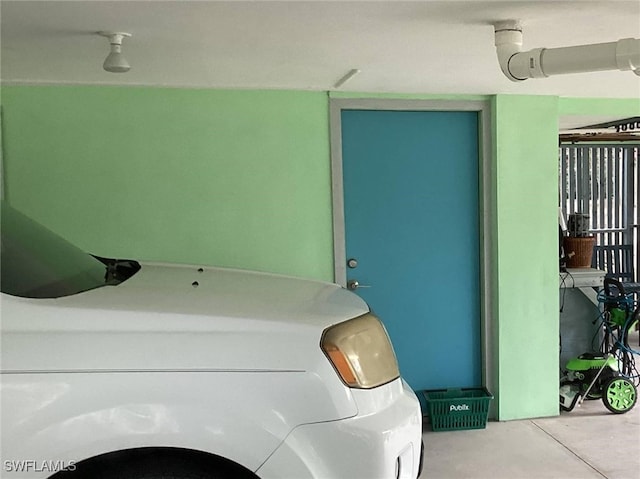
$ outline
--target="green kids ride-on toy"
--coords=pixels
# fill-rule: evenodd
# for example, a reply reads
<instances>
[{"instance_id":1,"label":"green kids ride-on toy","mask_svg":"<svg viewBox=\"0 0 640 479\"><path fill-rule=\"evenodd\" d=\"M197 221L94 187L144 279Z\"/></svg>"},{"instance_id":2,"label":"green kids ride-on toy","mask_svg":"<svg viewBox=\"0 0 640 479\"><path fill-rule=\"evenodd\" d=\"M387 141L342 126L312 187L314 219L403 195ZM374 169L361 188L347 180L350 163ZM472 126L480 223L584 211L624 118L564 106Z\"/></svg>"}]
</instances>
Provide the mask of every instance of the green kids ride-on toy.
<instances>
[{"instance_id":1,"label":"green kids ride-on toy","mask_svg":"<svg viewBox=\"0 0 640 479\"><path fill-rule=\"evenodd\" d=\"M635 365L634 355L640 353L630 348L628 341L628 333L637 324L640 317L640 307L635 304L631 295L626 294L621 283L615 280L606 278L603 291L598 295L599 301L603 306L602 321L602 339L600 343L600 352L583 354L568 361L560 382L560 407L566 411L570 411L585 400L601 399L608 410L616 414L626 413L633 408L637 400L637 389L640 378Z\"/></svg>"}]
</instances>

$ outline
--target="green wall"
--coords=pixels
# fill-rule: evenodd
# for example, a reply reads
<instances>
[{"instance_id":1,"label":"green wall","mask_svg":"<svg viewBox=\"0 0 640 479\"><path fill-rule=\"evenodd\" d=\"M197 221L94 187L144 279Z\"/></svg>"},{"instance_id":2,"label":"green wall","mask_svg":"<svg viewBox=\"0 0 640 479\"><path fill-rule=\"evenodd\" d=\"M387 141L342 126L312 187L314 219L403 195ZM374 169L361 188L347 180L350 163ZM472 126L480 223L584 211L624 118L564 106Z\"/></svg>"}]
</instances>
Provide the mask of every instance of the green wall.
<instances>
[{"instance_id":1,"label":"green wall","mask_svg":"<svg viewBox=\"0 0 640 479\"><path fill-rule=\"evenodd\" d=\"M615 116L619 118L624 118L636 116L640 116L640 89L637 98L621 99L585 98L559 98L559 114L561 117L566 116L587 116L598 115Z\"/></svg>"},{"instance_id":2,"label":"green wall","mask_svg":"<svg viewBox=\"0 0 640 479\"><path fill-rule=\"evenodd\" d=\"M333 265L328 104L326 92L192 90L153 88L40 86L2 86L4 156L8 199L18 208L85 248L101 255L248 268L327 280L333 279ZM560 115L640 115L640 100L567 99L554 97L499 95L492 98L492 206L484 213L491 215L492 267L489 276L493 351L491 369L497 417L502 420L558 414L558 337L559 331L557 253L557 127ZM378 98L417 99L487 99L479 96L374 95ZM369 97L373 95L331 93L331 97Z\"/></svg>"},{"instance_id":3,"label":"green wall","mask_svg":"<svg viewBox=\"0 0 640 479\"><path fill-rule=\"evenodd\" d=\"M328 114L326 92L228 91L120 87L6 86L1 89L4 114L4 157L7 179L7 197L13 205L89 251L108 256L239 267L328 280L333 280Z\"/></svg>"},{"instance_id":4,"label":"green wall","mask_svg":"<svg viewBox=\"0 0 640 479\"><path fill-rule=\"evenodd\" d=\"M499 95L493 99L494 127L495 214L493 233L495 241L494 284L494 359L497 363L497 381L500 394L496 402L498 417L503 420L554 415L558 414L559 328L557 219L558 131L557 121L558 99L554 97Z\"/></svg>"},{"instance_id":5,"label":"green wall","mask_svg":"<svg viewBox=\"0 0 640 479\"><path fill-rule=\"evenodd\" d=\"M492 274L494 335L493 340L496 346L493 351L495 386L499 392L496 398L497 417L503 420L558 415L558 373L560 365L558 357L559 317L557 258L557 188L558 162L557 141L559 118L572 116L603 117L614 116L619 118L640 116L640 99L565 98L536 96L496 95L492 100L493 118L493 182L495 204L493 213L494 261Z\"/></svg>"}]
</instances>

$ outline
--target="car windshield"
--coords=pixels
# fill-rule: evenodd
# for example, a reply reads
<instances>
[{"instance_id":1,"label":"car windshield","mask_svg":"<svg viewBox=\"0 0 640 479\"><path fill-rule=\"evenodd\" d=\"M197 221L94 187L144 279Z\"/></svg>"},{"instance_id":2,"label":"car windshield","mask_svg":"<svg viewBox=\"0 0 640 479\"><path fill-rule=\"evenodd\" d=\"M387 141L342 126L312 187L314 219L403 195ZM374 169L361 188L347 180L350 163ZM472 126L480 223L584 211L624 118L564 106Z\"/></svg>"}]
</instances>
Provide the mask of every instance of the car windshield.
<instances>
[{"instance_id":1,"label":"car windshield","mask_svg":"<svg viewBox=\"0 0 640 479\"><path fill-rule=\"evenodd\" d=\"M55 298L74 294L107 285L117 284L131 276L140 269L140 265L133 261L126 261L95 257L83 251L48 229L17 211L2 201L0 254L1 288L3 293L21 297L34 298Z\"/></svg>"}]
</instances>

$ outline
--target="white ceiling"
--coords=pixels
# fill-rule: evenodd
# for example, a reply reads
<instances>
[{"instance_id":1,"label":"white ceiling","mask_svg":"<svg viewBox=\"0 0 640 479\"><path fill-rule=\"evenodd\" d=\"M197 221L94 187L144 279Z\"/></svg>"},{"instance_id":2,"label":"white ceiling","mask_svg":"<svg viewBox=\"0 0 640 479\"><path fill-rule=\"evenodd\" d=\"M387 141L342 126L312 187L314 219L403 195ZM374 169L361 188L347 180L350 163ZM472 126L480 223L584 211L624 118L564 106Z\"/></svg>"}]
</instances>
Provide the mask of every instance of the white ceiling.
<instances>
[{"instance_id":1,"label":"white ceiling","mask_svg":"<svg viewBox=\"0 0 640 479\"><path fill-rule=\"evenodd\" d=\"M542 94L581 97L640 97L640 78L631 72L605 72L559 76L513 84L502 75L496 61L492 22L516 18L523 24L525 49L614 41L626 37L640 37L640 1L454 1L376 2L354 1L223 2L209 1L1 1L1 80L6 83L51 83L157 85L182 87L332 90L337 80L354 67L362 72L340 89L346 91L379 92L490 94L499 93ZM101 65L108 52L108 40L95 34L99 29L132 32L132 38L124 40L123 51L133 68L127 74L114 74L103 71Z\"/></svg>"}]
</instances>

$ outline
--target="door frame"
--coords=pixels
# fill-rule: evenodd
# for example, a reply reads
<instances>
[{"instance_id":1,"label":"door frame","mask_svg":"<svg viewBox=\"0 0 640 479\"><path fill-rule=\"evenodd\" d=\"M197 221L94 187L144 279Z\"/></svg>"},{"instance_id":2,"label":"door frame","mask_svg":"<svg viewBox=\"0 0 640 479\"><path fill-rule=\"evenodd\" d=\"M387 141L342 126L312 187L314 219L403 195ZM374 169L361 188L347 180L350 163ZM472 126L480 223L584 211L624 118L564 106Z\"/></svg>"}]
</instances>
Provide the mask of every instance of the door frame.
<instances>
[{"instance_id":1,"label":"door frame","mask_svg":"<svg viewBox=\"0 0 640 479\"><path fill-rule=\"evenodd\" d=\"M494 340L497 336L494 308L496 301L494 297L494 244L492 223L495 216L496 202L492 171L492 121L491 104L489 100L407 100L364 98L329 98L333 223L334 269L334 282L346 287L346 241L345 228L341 114L343 110L426 111L477 112L479 122L478 141L479 164L478 168L479 186L479 211L480 263L481 347L482 365L481 371L483 385L492 392L497 393L497 362Z\"/></svg>"}]
</instances>

